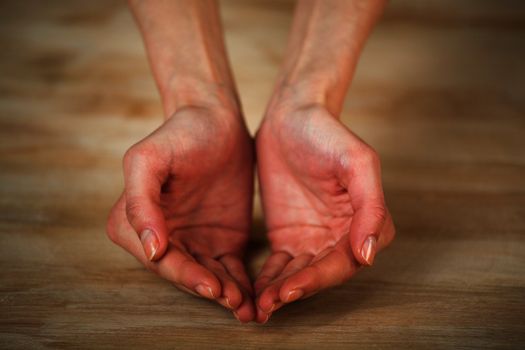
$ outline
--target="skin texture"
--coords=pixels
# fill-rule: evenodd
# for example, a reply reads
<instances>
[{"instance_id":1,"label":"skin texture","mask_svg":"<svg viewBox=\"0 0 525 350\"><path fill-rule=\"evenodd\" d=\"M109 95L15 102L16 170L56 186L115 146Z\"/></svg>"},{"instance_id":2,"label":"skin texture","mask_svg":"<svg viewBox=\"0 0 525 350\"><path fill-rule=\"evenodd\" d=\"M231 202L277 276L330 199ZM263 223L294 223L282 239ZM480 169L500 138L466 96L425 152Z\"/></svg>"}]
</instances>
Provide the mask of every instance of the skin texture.
<instances>
[{"instance_id":1,"label":"skin texture","mask_svg":"<svg viewBox=\"0 0 525 350\"><path fill-rule=\"evenodd\" d=\"M253 177L252 141L245 128L235 122L229 122L232 118L201 108L186 108L177 112L159 128L146 138L129 149L124 158L125 190L111 212L107 228L110 238L133 255L149 269L185 291L215 300L235 313L240 320L249 321L254 315L250 283L243 266L242 257L251 221ZM158 253L161 258L155 262L150 261L136 233L147 228L153 230L161 242Z\"/></svg>"},{"instance_id":2,"label":"skin texture","mask_svg":"<svg viewBox=\"0 0 525 350\"><path fill-rule=\"evenodd\" d=\"M361 248L366 238L372 234L377 240L377 251L390 243L394 236L392 219L386 208L381 187L379 159L373 150L323 108L318 106L309 106L298 110L284 112L286 118L272 117L263 123L257 136L258 172L261 186L268 236L272 246L272 253L262 269L255 284L258 311L257 322L266 322L270 314L285 304L314 294L323 289L338 285L350 278L362 264L369 265L362 257Z\"/></svg>"},{"instance_id":3,"label":"skin texture","mask_svg":"<svg viewBox=\"0 0 525 350\"><path fill-rule=\"evenodd\" d=\"M133 255L149 269L184 291L216 301L230 310L242 322L251 321L255 315L251 284L246 274L242 260L251 222L254 168L253 142L246 128L225 50L217 3L211 0L193 1L175 0L159 1L129 1L130 7L143 37L153 74L162 99L165 121L158 129L128 150L124 158L125 189L123 194L112 209L107 225L107 231L110 239Z\"/></svg>"},{"instance_id":4,"label":"skin texture","mask_svg":"<svg viewBox=\"0 0 525 350\"><path fill-rule=\"evenodd\" d=\"M285 58L274 93L256 137L259 178L265 219L272 251L255 282L257 315L256 322L267 322L272 313L287 303L308 297L322 290L342 283L350 278L360 267L372 265L375 254L391 242L395 234L392 219L386 207L382 189L379 157L374 150L338 120L346 92L354 72L360 52L375 22L382 12L384 1L298 1Z\"/></svg>"},{"instance_id":5,"label":"skin texture","mask_svg":"<svg viewBox=\"0 0 525 350\"><path fill-rule=\"evenodd\" d=\"M311 0L298 2L286 54L274 92L256 137L257 164L264 212L272 252L259 274L253 288L245 270L242 260L251 224L254 169L254 145L243 120L241 107L225 49L217 3L212 0L159 0L155 1L130 1L130 6L142 35L154 77L162 99L165 121L158 129L128 150L124 158L125 190L110 213L107 229L110 239L133 255L149 269L184 291L216 301L230 310L242 323L254 320L263 324L280 307L346 281L363 265L371 265L377 252L387 246L394 237L394 225L384 201L378 154L339 121L338 117L362 47L384 5L383 0Z\"/></svg>"}]
</instances>

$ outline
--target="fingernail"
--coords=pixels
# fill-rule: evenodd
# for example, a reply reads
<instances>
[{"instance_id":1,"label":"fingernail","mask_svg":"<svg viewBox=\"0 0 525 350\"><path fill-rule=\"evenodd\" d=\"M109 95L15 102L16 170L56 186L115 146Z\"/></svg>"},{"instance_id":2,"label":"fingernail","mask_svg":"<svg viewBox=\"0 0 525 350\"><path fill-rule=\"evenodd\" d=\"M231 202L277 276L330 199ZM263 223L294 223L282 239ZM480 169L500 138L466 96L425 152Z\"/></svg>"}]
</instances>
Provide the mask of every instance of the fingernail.
<instances>
[{"instance_id":1,"label":"fingernail","mask_svg":"<svg viewBox=\"0 0 525 350\"><path fill-rule=\"evenodd\" d=\"M376 237L371 235L365 241L363 245L361 250L361 254L364 260L366 261L367 265L371 266L373 263L376 252L376 244L377 242Z\"/></svg>"},{"instance_id":2,"label":"fingernail","mask_svg":"<svg viewBox=\"0 0 525 350\"><path fill-rule=\"evenodd\" d=\"M210 287L206 285L200 284L195 287L196 292L202 296L207 298L214 299L215 299L215 296L211 288L212 287Z\"/></svg>"},{"instance_id":3,"label":"fingernail","mask_svg":"<svg viewBox=\"0 0 525 350\"><path fill-rule=\"evenodd\" d=\"M274 305L273 303L271 307L268 311L268 313L270 313L274 311L276 307L275 302Z\"/></svg>"},{"instance_id":4,"label":"fingernail","mask_svg":"<svg viewBox=\"0 0 525 350\"><path fill-rule=\"evenodd\" d=\"M286 298L285 302L287 302L287 303L295 301L299 299L304 295L304 291L300 289L294 289L289 292Z\"/></svg>"},{"instance_id":5,"label":"fingernail","mask_svg":"<svg viewBox=\"0 0 525 350\"><path fill-rule=\"evenodd\" d=\"M143 246L146 255L149 260L152 261L157 251L159 246L159 242L157 237L155 233L150 229L146 229L140 233L140 240Z\"/></svg>"},{"instance_id":6,"label":"fingernail","mask_svg":"<svg viewBox=\"0 0 525 350\"><path fill-rule=\"evenodd\" d=\"M232 312L235 318L240 322L242 322L239 317L238 313L235 311Z\"/></svg>"},{"instance_id":7,"label":"fingernail","mask_svg":"<svg viewBox=\"0 0 525 350\"><path fill-rule=\"evenodd\" d=\"M230 309L234 309L233 308L230 302L229 298L225 297L223 298L218 299L218 302L225 307Z\"/></svg>"},{"instance_id":8,"label":"fingernail","mask_svg":"<svg viewBox=\"0 0 525 350\"><path fill-rule=\"evenodd\" d=\"M262 323L263 324L267 323L269 319L271 314L269 313L268 313Z\"/></svg>"}]
</instances>

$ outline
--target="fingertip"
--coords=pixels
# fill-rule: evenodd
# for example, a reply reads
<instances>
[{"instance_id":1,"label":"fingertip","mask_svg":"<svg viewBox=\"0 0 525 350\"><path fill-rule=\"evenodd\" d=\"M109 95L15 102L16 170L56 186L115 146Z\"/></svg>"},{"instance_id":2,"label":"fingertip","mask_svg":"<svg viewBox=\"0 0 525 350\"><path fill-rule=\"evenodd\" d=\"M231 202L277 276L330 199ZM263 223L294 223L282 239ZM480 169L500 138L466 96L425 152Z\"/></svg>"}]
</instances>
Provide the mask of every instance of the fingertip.
<instances>
[{"instance_id":1,"label":"fingertip","mask_svg":"<svg viewBox=\"0 0 525 350\"><path fill-rule=\"evenodd\" d=\"M289 277L282 286L279 292L279 296L280 300L284 303L290 303L297 300L301 298L305 295L317 291L319 288L319 283L317 275L310 266L304 269Z\"/></svg>"},{"instance_id":2,"label":"fingertip","mask_svg":"<svg viewBox=\"0 0 525 350\"><path fill-rule=\"evenodd\" d=\"M365 265L370 266L373 264L374 260L377 250L377 240L375 236L371 235L365 239L360 251L360 256L363 261L362 263Z\"/></svg>"},{"instance_id":3,"label":"fingertip","mask_svg":"<svg viewBox=\"0 0 525 350\"><path fill-rule=\"evenodd\" d=\"M244 321L236 310L233 310L232 313L237 320L242 323L246 323L246 321Z\"/></svg>"},{"instance_id":4,"label":"fingertip","mask_svg":"<svg viewBox=\"0 0 525 350\"><path fill-rule=\"evenodd\" d=\"M357 210L352 220L349 236L349 240L354 257L359 264L366 266L371 266L373 262L378 249L378 238L385 224L388 214L388 212L383 202L377 203L375 201L368 203L358 210Z\"/></svg>"},{"instance_id":5,"label":"fingertip","mask_svg":"<svg viewBox=\"0 0 525 350\"><path fill-rule=\"evenodd\" d=\"M203 270L199 271L195 268L195 274L193 275L192 282L188 281L184 284L192 286L190 288L196 291L200 295L208 299L216 299L220 297L222 292L222 288L220 283L214 275L209 271L202 267Z\"/></svg>"},{"instance_id":6,"label":"fingertip","mask_svg":"<svg viewBox=\"0 0 525 350\"><path fill-rule=\"evenodd\" d=\"M256 315L255 309L253 304L251 300L244 300L242 304L236 309L233 312L234 315L240 322L245 323L252 321L255 319Z\"/></svg>"},{"instance_id":7,"label":"fingertip","mask_svg":"<svg viewBox=\"0 0 525 350\"><path fill-rule=\"evenodd\" d=\"M235 280L233 276L229 274L227 269L221 262L206 256L198 256L197 261L219 281L221 288L221 293L217 301L218 303L231 310L236 309L243 301L243 294L240 288L239 282Z\"/></svg>"},{"instance_id":8,"label":"fingertip","mask_svg":"<svg viewBox=\"0 0 525 350\"><path fill-rule=\"evenodd\" d=\"M277 300L273 296L268 293L263 292L259 298L257 302L257 305L259 309L264 312L269 313L275 310Z\"/></svg>"},{"instance_id":9,"label":"fingertip","mask_svg":"<svg viewBox=\"0 0 525 350\"><path fill-rule=\"evenodd\" d=\"M224 299L225 306L231 309L235 309L239 307L243 301L243 296L237 284L231 280L223 278L221 278L222 290L221 299Z\"/></svg>"},{"instance_id":10,"label":"fingertip","mask_svg":"<svg viewBox=\"0 0 525 350\"><path fill-rule=\"evenodd\" d=\"M167 250L168 244L168 234L164 215L161 208L152 202L150 198L146 196L137 195L133 196L127 194L125 206L127 220L138 236L146 254L146 258L150 261L156 261L162 258Z\"/></svg>"},{"instance_id":11,"label":"fingertip","mask_svg":"<svg viewBox=\"0 0 525 350\"><path fill-rule=\"evenodd\" d=\"M217 283L210 283L210 287L212 299L216 299L220 297L222 293L222 287L218 281L215 282Z\"/></svg>"},{"instance_id":12,"label":"fingertip","mask_svg":"<svg viewBox=\"0 0 525 350\"><path fill-rule=\"evenodd\" d=\"M140 232L139 237L141 243L143 247L146 258L150 261L158 261L164 255L167 248L167 244L166 239L162 239L162 235L159 235L158 231L150 228L146 228Z\"/></svg>"},{"instance_id":13,"label":"fingertip","mask_svg":"<svg viewBox=\"0 0 525 350\"><path fill-rule=\"evenodd\" d=\"M285 303L290 303L295 301L298 300L304 296L305 292L301 289L297 288L299 289L293 289L289 291L286 293L281 293L280 298L281 296L281 300Z\"/></svg>"},{"instance_id":14,"label":"fingertip","mask_svg":"<svg viewBox=\"0 0 525 350\"><path fill-rule=\"evenodd\" d=\"M217 295L209 285L203 283L198 285L194 288L197 293L202 296L209 299L216 299L217 297Z\"/></svg>"},{"instance_id":15,"label":"fingertip","mask_svg":"<svg viewBox=\"0 0 525 350\"><path fill-rule=\"evenodd\" d=\"M233 310L237 309L241 304L243 301L243 297L241 293L232 289L229 285L225 286L223 284L222 289L222 294L217 300L218 303L228 309Z\"/></svg>"},{"instance_id":16,"label":"fingertip","mask_svg":"<svg viewBox=\"0 0 525 350\"><path fill-rule=\"evenodd\" d=\"M224 290L226 288L223 288L223 292L224 298L227 306L231 309L236 309L240 306L243 301L243 297L242 294L237 287L233 287L235 288L228 288L228 290Z\"/></svg>"},{"instance_id":17,"label":"fingertip","mask_svg":"<svg viewBox=\"0 0 525 350\"><path fill-rule=\"evenodd\" d=\"M159 243L157 252L156 252L152 261L157 261L161 259L166 253L168 249L169 242L168 235L165 228L160 228L156 230L158 237L158 239Z\"/></svg>"},{"instance_id":18,"label":"fingertip","mask_svg":"<svg viewBox=\"0 0 525 350\"><path fill-rule=\"evenodd\" d=\"M260 324L264 324L268 322L269 318L271 317L271 313L268 313L258 308L256 314L255 321Z\"/></svg>"}]
</instances>

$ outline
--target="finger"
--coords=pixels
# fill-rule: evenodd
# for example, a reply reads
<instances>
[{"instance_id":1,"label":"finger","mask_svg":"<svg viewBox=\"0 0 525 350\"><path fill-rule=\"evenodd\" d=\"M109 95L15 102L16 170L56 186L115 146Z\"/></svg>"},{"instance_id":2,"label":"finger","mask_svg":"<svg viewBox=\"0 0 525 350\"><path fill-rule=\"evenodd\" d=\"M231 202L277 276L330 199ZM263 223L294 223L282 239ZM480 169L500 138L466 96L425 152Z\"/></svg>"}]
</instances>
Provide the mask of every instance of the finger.
<instances>
[{"instance_id":1,"label":"finger","mask_svg":"<svg viewBox=\"0 0 525 350\"><path fill-rule=\"evenodd\" d=\"M235 310L243 301L243 297L239 287L237 283L227 272L223 265L219 262L209 257L199 256L197 259L202 265L208 269L213 272L218 279L221 284L222 292L219 298L217 298L217 302L227 308L231 310Z\"/></svg>"},{"instance_id":2,"label":"finger","mask_svg":"<svg viewBox=\"0 0 525 350\"><path fill-rule=\"evenodd\" d=\"M292 260L292 256L285 252L281 251L272 254L266 261L261 270L258 276L254 285L255 289L255 293L258 294L274 279L281 274L282 271L288 263Z\"/></svg>"},{"instance_id":3,"label":"finger","mask_svg":"<svg viewBox=\"0 0 525 350\"><path fill-rule=\"evenodd\" d=\"M381 181L381 175L379 159L376 152L368 148L361 151L362 156L353 164L349 175L347 189L351 197L354 210L350 228L349 237L352 251L355 257L360 264L369 266L373 264L374 258L378 250L377 243L378 239L386 218L386 209Z\"/></svg>"},{"instance_id":4,"label":"finger","mask_svg":"<svg viewBox=\"0 0 525 350\"><path fill-rule=\"evenodd\" d=\"M287 264L279 276L278 279L283 279L302 269L310 263L314 257L314 255L306 253L297 256Z\"/></svg>"},{"instance_id":5,"label":"finger","mask_svg":"<svg viewBox=\"0 0 525 350\"><path fill-rule=\"evenodd\" d=\"M213 273L195 261L195 259L181 248L171 247L166 253L163 259L155 263L149 261L135 232L127 220L123 218L119 220L116 218L113 230L112 240L134 256L147 267L162 277L175 284L182 289L187 289L192 291L197 294L210 299L215 299L221 295L221 284ZM124 201L122 197L113 209L123 214Z\"/></svg>"},{"instance_id":6,"label":"finger","mask_svg":"<svg viewBox=\"0 0 525 350\"><path fill-rule=\"evenodd\" d=\"M383 204L371 204L356 210L351 222L349 236L352 251L355 257L362 265L371 266L378 250L377 240L378 241L385 220L386 210Z\"/></svg>"},{"instance_id":7,"label":"finger","mask_svg":"<svg viewBox=\"0 0 525 350\"><path fill-rule=\"evenodd\" d=\"M228 254L221 257L219 260L222 263L229 275L233 277L239 285L242 296L242 302L233 312L234 316L241 322L244 323L252 321L255 316L255 310L252 297L253 291L249 278L243 265L240 258L232 254Z\"/></svg>"},{"instance_id":8,"label":"finger","mask_svg":"<svg viewBox=\"0 0 525 350\"><path fill-rule=\"evenodd\" d=\"M257 307L256 309L255 322L262 324L263 324L267 323L270 318L272 314L264 311Z\"/></svg>"},{"instance_id":9,"label":"finger","mask_svg":"<svg viewBox=\"0 0 525 350\"><path fill-rule=\"evenodd\" d=\"M246 290L249 294L253 294L253 289L249 278L246 272L246 270L240 258L232 254L227 254L222 256L219 260L223 265L228 273L238 282L240 286Z\"/></svg>"},{"instance_id":10,"label":"finger","mask_svg":"<svg viewBox=\"0 0 525 350\"><path fill-rule=\"evenodd\" d=\"M149 263L147 264L156 266L158 275L174 283L179 284L187 288L208 299L218 299L222 294L222 286L216 275L211 271L196 261L191 255L176 248L170 248L166 253L162 260L155 264Z\"/></svg>"},{"instance_id":11,"label":"finger","mask_svg":"<svg viewBox=\"0 0 525 350\"><path fill-rule=\"evenodd\" d=\"M234 316L242 323L246 323L251 321L255 318L256 312L255 314L255 309L252 297L248 293L246 290L243 290L243 300L241 304L238 308L233 311Z\"/></svg>"},{"instance_id":12,"label":"finger","mask_svg":"<svg viewBox=\"0 0 525 350\"><path fill-rule=\"evenodd\" d=\"M293 274L307 266L314 257L310 254L304 254L295 258L288 263L276 280L266 287L261 293L257 301L257 307L263 312L269 314L280 308L282 304L279 293L282 285L288 276Z\"/></svg>"},{"instance_id":13,"label":"finger","mask_svg":"<svg viewBox=\"0 0 525 350\"><path fill-rule=\"evenodd\" d=\"M284 303L289 303L312 295L322 290L341 284L347 280L354 274L358 267L357 261L354 260L346 240L344 240L328 253L308 266L290 276L283 282L279 292L280 300Z\"/></svg>"},{"instance_id":14,"label":"finger","mask_svg":"<svg viewBox=\"0 0 525 350\"><path fill-rule=\"evenodd\" d=\"M283 304L280 300L279 295L279 291L284 279L280 279L270 283L261 293L259 297L257 298L255 303L256 307L256 316L255 320L259 323L266 323L269 319L272 313L280 308Z\"/></svg>"},{"instance_id":15,"label":"finger","mask_svg":"<svg viewBox=\"0 0 525 350\"><path fill-rule=\"evenodd\" d=\"M158 260L165 253L168 243L167 231L164 214L160 205L160 197L162 185L168 174L167 162L163 161L161 157L154 147L138 144L129 149L124 158L125 197L126 205L126 214L129 222L139 236L141 242L146 255L150 261Z\"/></svg>"}]
</instances>

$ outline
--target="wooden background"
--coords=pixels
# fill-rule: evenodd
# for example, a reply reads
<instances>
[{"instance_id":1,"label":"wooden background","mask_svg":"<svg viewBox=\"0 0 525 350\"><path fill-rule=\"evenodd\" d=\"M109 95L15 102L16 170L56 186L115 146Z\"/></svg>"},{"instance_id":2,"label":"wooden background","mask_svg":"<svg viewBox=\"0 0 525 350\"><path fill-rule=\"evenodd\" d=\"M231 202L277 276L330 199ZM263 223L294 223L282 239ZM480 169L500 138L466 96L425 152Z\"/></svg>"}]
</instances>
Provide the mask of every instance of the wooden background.
<instances>
[{"instance_id":1,"label":"wooden background","mask_svg":"<svg viewBox=\"0 0 525 350\"><path fill-rule=\"evenodd\" d=\"M132 257L109 242L104 233L105 219L122 186L121 158L126 148L160 125L161 109L137 30L123 1L0 1L0 348L228 348L395 348L523 348L525 341L525 11L524 1L394 0L366 47L345 107L343 121L377 149L382 156L386 197L399 230L395 243L377 258L374 268L366 269L345 285L280 310L267 325L240 325L228 312L211 303L182 293L147 271ZM265 107L282 55L294 3L264 1L224 2L222 8L229 49L251 132L255 130ZM267 253L259 204L256 204L251 266L255 273Z\"/></svg>"}]
</instances>

